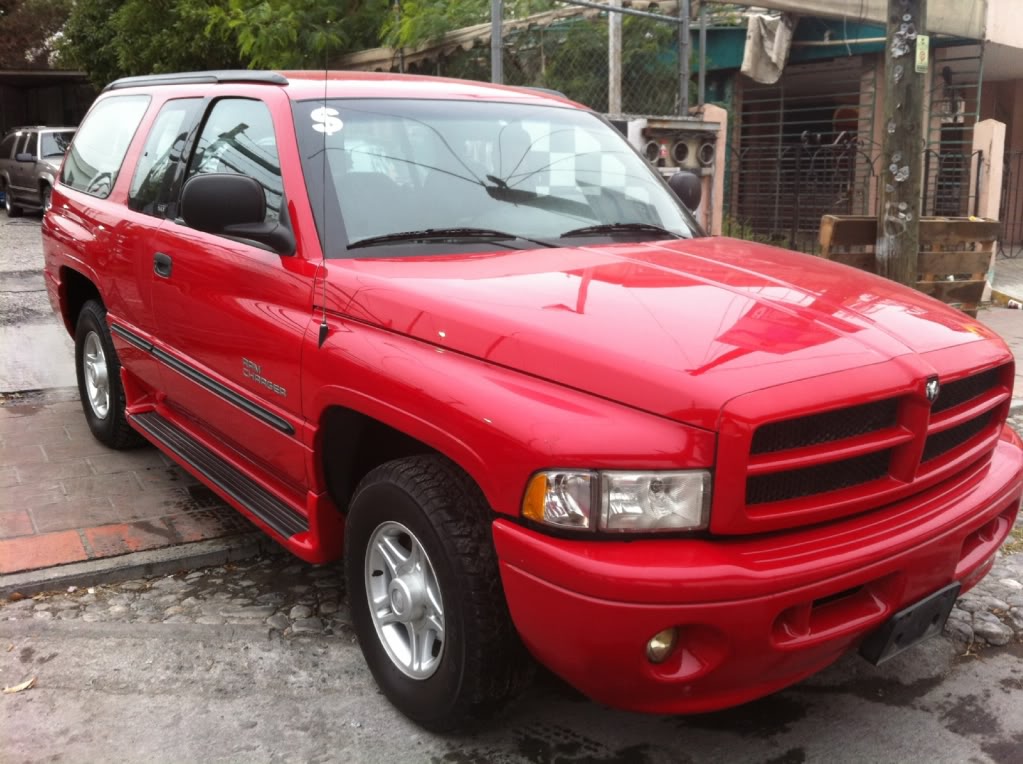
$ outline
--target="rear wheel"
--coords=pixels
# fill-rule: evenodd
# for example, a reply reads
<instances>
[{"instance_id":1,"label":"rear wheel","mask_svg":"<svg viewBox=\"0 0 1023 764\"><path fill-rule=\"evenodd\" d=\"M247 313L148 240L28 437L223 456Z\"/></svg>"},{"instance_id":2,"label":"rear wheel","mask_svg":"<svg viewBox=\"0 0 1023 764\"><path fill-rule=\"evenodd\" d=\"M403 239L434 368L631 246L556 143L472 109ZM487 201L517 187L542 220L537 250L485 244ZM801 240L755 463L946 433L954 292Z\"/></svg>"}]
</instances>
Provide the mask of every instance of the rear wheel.
<instances>
[{"instance_id":1,"label":"rear wheel","mask_svg":"<svg viewBox=\"0 0 1023 764\"><path fill-rule=\"evenodd\" d=\"M511 622L505 601L490 533L491 511L477 485L455 465L440 456L416 456L389 462L370 472L361 482L350 505L345 536L345 571L353 622L366 661L383 692L398 709L425 728L446 731L493 712L528 679L530 663Z\"/></svg>"},{"instance_id":2,"label":"rear wheel","mask_svg":"<svg viewBox=\"0 0 1023 764\"><path fill-rule=\"evenodd\" d=\"M135 448L146 441L130 427L126 419L124 393L120 379L120 366L106 321L106 310L98 300L89 300L81 309L76 326L75 345L76 370L80 397L87 422L94 437L111 448L120 449Z\"/></svg>"}]
</instances>

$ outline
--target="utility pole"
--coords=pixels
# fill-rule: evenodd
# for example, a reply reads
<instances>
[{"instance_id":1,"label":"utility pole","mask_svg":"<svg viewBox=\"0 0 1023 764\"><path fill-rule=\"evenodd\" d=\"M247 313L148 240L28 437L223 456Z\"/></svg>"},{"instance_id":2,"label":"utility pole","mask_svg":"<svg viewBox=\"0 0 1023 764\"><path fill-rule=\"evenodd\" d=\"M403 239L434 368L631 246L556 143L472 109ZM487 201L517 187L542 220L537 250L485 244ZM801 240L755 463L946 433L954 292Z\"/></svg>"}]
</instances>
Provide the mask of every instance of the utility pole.
<instances>
[{"instance_id":1,"label":"utility pole","mask_svg":"<svg viewBox=\"0 0 1023 764\"><path fill-rule=\"evenodd\" d=\"M617 116L622 114L622 31L623 15L618 11L622 6L622 0L610 0L608 14L608 51L609 75L608 98L608 113Z\"/></svg>"},{"instance_id":2,"label":"utility pole","mask_svg":"<svg viewBox=\"0 0 1023 764\"><path fill-rule=\"evenodd\" d=\"M926 23L927 0L888 0L887 41L885 57L884 134L882 147L878 220L878 237L875 251L876 273L903 284L915 285L918 273L919 229L923 151L923 112L929 65L929 40Z\"/></svg>"},{"instance_id":3,"label":"utility pole","mask_svg":"<svg viewBox=\"0 0 1023 764\"><path fill-rule=\"evenodd\" d=\"M491 82L497 84L503 84L503 0L491 0Z\"/></svg>"},{"instance_id":4,"label":"utility pole","mask_svg":"<svg viewBox=\"0 0 1023 764\"><path fill-rule=\"evenodd\" d=\"M678 7L679 18L680 22L678 26L678 37L679 59L678 63L679 75L678 114L683 117L689 117L689 87L690 71L689 67L690 45L690 0L680 0Z\"/></svg>"}]
</instances>

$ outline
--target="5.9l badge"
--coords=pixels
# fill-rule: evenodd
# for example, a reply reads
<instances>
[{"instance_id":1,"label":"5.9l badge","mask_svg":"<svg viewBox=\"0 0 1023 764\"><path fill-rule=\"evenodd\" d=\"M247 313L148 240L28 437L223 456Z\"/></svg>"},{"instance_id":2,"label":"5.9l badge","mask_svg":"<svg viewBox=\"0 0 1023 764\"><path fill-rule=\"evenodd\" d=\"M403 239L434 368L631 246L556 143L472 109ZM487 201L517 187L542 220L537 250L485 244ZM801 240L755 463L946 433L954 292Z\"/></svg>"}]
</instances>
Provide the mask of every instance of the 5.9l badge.
<instances>
[{"instance_id":1,"label":"5.9l badge","mask_svg":"<svg viewBox=\"0 0 1023 764\"><path fill-rule=\"evenodd\" d=\"M243 369L243 375L252 380L276 394L287 398L287 392L285 388L280 386L263 376L261 372L261 365L243 357L242 359Z\"/></svg>"}]
</instances>

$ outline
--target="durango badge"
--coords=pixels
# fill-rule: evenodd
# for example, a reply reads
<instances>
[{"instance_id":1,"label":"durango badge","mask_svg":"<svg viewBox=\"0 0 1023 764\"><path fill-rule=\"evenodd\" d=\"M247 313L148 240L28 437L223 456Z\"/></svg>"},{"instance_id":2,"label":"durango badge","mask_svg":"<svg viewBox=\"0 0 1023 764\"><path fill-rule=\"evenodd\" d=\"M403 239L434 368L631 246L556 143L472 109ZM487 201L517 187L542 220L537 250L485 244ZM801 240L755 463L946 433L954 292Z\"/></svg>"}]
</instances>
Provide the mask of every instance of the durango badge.
<instances>
[{"instance_id":1,"label":"durango badge","mask_svg":"<svg viewBox=\"0 0 1023 764\"><path fill-rule=\"evenodd\" d=\"M940 384L937 377L933 377L928 380L925 388L925 392L928 402L932 404L936 401L940 392Z\"/></svg>"}]
</instances>

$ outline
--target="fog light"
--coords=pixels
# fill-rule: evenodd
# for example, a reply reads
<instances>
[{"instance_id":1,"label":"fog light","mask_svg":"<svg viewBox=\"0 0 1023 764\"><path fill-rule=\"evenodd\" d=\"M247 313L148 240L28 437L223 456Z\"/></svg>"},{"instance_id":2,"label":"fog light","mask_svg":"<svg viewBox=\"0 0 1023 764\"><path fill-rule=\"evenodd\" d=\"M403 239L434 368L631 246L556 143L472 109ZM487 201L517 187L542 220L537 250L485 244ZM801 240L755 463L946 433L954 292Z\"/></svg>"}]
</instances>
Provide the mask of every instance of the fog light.
<instances>
[{"instance_id":1,"label":"fog light","mask_svg":"<svg viewBox=\"0 0 1023 764\"><path fill-rule=\"evenodd\" d=\"M673 650L677 642L678 634L678 630L675 626L661 631L654 635L649 641L646 649L648 659L653 663L658 664L666 660Z\"/></svg>"}]
</instances>

